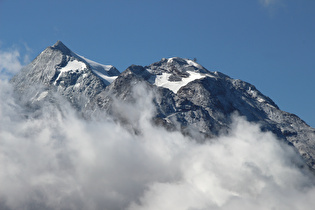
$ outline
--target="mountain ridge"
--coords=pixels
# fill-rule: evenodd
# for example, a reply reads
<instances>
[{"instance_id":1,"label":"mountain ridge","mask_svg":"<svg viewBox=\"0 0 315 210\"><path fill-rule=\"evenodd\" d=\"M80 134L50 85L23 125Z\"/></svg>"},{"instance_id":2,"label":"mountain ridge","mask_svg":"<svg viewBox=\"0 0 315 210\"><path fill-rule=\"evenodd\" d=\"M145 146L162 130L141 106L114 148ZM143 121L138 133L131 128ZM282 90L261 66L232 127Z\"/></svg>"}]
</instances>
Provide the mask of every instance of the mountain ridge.
<instances>
[{"instance_id":1,"label":"mountain ridge","mask_svg":"<svg viewBox=\"0 0 315 210\"><path fill-rule=\"evenodd\" d=\"M154 122L171 130L179 130L185 134L190 135L196 130L207 138L215 137L224 130L228 131L234 113L245 116L248 121L259 123L262 130L270 131L289 144L292 144L303 158L310 168L315 169L315 131L296 115L283 111L268 97L262 94L255 86L241 80L231 78L223 73L210 71L194 61L189 59L175 57L171 58L163 58L159 61L147 66L132 65L120 73L114 66L98 64L74 53L59 40L55 45L46 49L17 75L11 80L16 90L22 94L32 89L34 84L40 84L46 88L33 92L28 97L31 103L38 103L46 98L53 92L57 92L63 96L86 118L97 110L109 113L120 122L128 124L128 120L121 116L114 105L114 99L125 101L134 101L132 92L134 87L140 83L144 84L146 89L154 93L153 102L157 112L153 118Z\"/></svg>"}]
</instances>

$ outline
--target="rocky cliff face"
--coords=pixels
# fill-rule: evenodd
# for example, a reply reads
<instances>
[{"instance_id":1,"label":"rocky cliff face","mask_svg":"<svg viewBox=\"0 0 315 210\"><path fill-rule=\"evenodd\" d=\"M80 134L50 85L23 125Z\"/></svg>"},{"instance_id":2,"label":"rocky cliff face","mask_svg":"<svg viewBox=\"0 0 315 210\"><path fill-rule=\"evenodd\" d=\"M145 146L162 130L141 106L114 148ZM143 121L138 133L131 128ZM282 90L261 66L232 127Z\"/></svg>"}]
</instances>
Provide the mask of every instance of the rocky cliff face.
<instances>
[{"instance_id":1,"label":"rocky cliff face","mask_svg":"<svg viewBox=\"0 0 315 210\"><path fill-rule=\"evenodd\" d=\"M51 97L56 91L63 96L84 116L88 118L99 111L105 111L121 122L128 124L128 119L124 119L124 116L115 110L114 99L129 101L137 100L132 93L133 87L140 83L144 85L146 89L154 93L153 102L156 108L156 113L152 120L157 124L164 126L171 130L180 130L187 135L191 135L197 131L201 136L208 137L216 136L221 132L228 131L232 118L235 113L246 117L248 121L260 123L263 130L271 131L281 139L294 146L310 167L315 169L315 129L308 126L305 122L295 115L280 110L278 106L269 98L261 93L252 85L243 81L233 79L219 72L210 72L199 64L190 59L176 58L163 59L148 66L131 66L121 73L115 67L98 64L74 53L59 41L54 45L46 49L30 64L11 80L15 88L31 105ZM33 87L38 85L44 88L39 89Z\"/></svg>"}]
</instances>

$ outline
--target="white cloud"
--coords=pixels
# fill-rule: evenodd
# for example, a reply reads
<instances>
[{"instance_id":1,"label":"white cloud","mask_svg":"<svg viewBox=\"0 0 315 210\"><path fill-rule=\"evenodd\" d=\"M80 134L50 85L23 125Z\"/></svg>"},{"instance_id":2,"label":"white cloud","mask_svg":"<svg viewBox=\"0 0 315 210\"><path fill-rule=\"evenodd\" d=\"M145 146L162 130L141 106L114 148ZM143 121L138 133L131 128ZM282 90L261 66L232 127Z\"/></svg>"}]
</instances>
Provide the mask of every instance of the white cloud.
<instances>
[{"instance_id":1,"label":"white cloud","mask_svg":"<svg viewBox=\"0 0 315 210\"><path fill-rule=\"evenodd\" d=\"M24 45L25 51L24 55L22 55L22 57L20 52L17 48L13 48L4 50L5 49L0 49L0 73L1 79L7 79L21 70L22 67L26 64L30 62L29 55L30 49L26 46L28 45Z\"/></svg>"},{"instance_id":2,"label":"white cloud","mask_svg":"<svg viewBox=\"0 0 315 210\"><path fill-rule=\"evenodd\" d=\"M300 157L288 146L276 139L273 134L260 132L259 126L248 122L240 117L235 117L231 134L213 139L205 144L200 144L178 132L169 132L162 128L153 126L148 119L154 111L149 93L140 86L136 88L135 93L138 99L134 104L122 103L118 99L115 103L119 110L129 110L123 114L142 130L141 135L132 134L122 126L110 120L88 122L78 118L67 103L62 103L65 117L61 117L60 109L48 104L44 104L42 115L32 118L25 118L23 108L16 104L12 94L12 88L8 82L0 80L0 209L67 209L127 209L132 210L151 209L310 209L315 206L315 197L314 177L306 170L299 167L302 163Z\"/></svg>"},{"instance_id":3,"label":"white cloud","mask_svg":"<svg viewBox=\"0 0 315 210\"><path fill-rule=\"evenodd\" d=\"M12 51L0 51L0 70L3 75L4 72L11 73L17 73L22 67L23 66L20 61L20 55L18 51L16 50Z\"/></svg>"}]
</instances>

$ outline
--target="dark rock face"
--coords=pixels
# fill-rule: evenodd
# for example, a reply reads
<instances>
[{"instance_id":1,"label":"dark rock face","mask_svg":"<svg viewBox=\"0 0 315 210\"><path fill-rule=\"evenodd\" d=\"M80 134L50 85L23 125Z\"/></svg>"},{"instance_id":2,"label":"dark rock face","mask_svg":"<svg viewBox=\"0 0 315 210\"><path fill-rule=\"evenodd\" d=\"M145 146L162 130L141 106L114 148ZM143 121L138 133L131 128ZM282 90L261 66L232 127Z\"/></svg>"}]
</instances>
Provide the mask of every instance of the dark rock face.
<instances>
[{"instance_id":1,"label":"dark rock face","mask_svg":"<svg viewBox=\"0 0 315 210\"><path fill-rule=\"evenodd\" d=\"M17 91L26 97L31 104L49 97L53 92L57 92L64 96L82 115L88 118L99 111L106 112L117 118L117 120L126 124L131 123L115 110L114 100L133 101L137 100L132 93L133 87L140 83L144 85L146 89L153 92L153 102L156 108L156 112L153 120L156 124L164 126L170 130L179 130L188 135L197 132L206 137L216 136L221 132L228 131L234 113L244 116L250 121L260 123L263 130L272 131L281 139L294 146L310 167L315 169L315 129L310 127L296 115L281 111L277 105L269 98L261 93L252 85L243 81L233 79L219 72L210 72L192 60L180 58L163 59L148 66L137 66L133 65L121 73L113 66L105 66L76 55L61 42L57 42L54 46L48 48L11 80ZM39 85L45 88L32 90L35 85Z\"/></svg>"}]
</instances>

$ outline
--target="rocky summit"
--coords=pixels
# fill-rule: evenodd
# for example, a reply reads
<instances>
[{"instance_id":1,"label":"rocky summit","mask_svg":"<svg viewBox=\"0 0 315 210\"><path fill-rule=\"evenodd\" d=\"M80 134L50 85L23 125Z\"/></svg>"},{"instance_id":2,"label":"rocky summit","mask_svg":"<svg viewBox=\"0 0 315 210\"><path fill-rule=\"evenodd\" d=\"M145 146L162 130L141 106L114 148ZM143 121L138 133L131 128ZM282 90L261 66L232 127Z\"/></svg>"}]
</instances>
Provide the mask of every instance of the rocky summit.
<instances>
[{"instance_id":1,"label":"rocky summit","mask_svg":"<svg viewBox=\"0 0 315 210\"><path fill-rule=\"evenodd\" d=\"M52 46L47 48L28 65L21 70L11 81L15 88L18 97L32 109L36 109L36 104L46 100L56 101L56 93L67 99L82 117L89 118L95 113L104 112L108 113L119 122L128 125L128 119L115 110L114 100L132 101L137 100L132 93L133 87L140 83L144 85L147 90L154 92L152 100L156 110L152 120L155 124L163 126L170 130L179 130L187 135L193 135L197 132L206 140L216 136L223 132L228 132L233 116L237 114L245 117L248 121L259 123L263 131L271 131L280 139L296 148L297 152L301 155L310 168L315 169L315 129L310 127L296 115L283 111L268 97L264 95L252 85L246 82L232 78L220 72L211 72L193 60L175 57L162 60L147 66L132 65L121 73L113 66L99 64L74 53L59 41Z\"/></svg>"}]
</instances>

